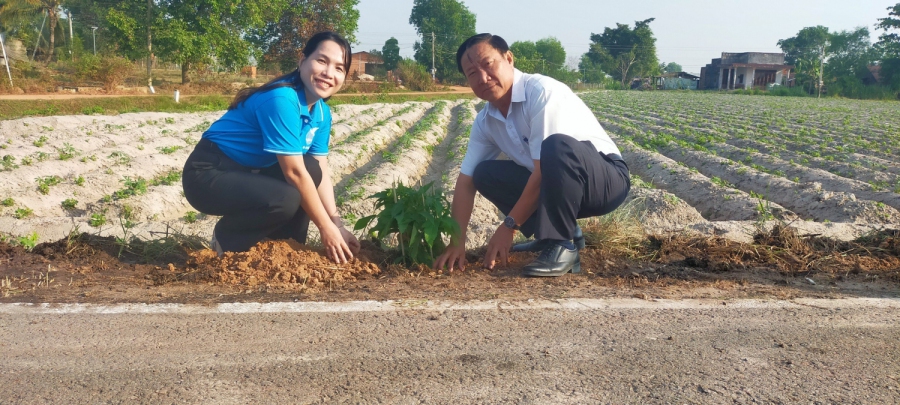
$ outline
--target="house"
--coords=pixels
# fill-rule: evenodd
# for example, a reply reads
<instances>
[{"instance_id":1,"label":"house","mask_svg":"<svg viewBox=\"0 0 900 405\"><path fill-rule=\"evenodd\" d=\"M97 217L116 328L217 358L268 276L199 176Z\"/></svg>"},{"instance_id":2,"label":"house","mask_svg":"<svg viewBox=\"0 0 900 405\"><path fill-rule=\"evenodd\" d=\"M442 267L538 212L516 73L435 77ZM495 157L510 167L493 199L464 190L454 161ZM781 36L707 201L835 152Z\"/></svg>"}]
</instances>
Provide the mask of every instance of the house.
<instances>
[{"instance_id":1,"label":"house","mask_svg":"<svg viewBox=\"0 0 900 405\"><path fill-rule=\"evenodd\" d=\"M875 85L881 83L881 74L880 76L881 66L879 65L867 65L868 71L862 81L864 85Z\"/></svg>"},{"instance_id":2,"label":"house","mask_svg":"<svg viewBox=\"0 0 900 405\"><path fill-rule=\"evenodd\" d=\"M686 89L691 90L697 90L700 77L686 72L670 72L653 78L656 88L660 90L682 90Z\"/></svg>"},{"instance_id":3,"label":"house","mask_svg":"<svg viewBox=\"0 0 900 405\"><path fill-rule=\"evenodd\" d=\"M364 74L374 75L376 66L384 64L383 59L379 56L363 51L363 52L352 53L352 61L348 73L348 77L355 80L361 75Z\"/></svg>"},{"instance_id":4,"label":"house","mask_svg":"<svg viewBox=\"0 0 900 405\"><path fill-rule=\"evenodd\" d=\"M763 53L757 52L731 53L723 52L721 58L714 59L701 70L699 89L748 89L753 88L766 89L768 85L772 83L781 84L789 76L793 66L785 64L785 53Z\"/></svg>"}]
</instances>

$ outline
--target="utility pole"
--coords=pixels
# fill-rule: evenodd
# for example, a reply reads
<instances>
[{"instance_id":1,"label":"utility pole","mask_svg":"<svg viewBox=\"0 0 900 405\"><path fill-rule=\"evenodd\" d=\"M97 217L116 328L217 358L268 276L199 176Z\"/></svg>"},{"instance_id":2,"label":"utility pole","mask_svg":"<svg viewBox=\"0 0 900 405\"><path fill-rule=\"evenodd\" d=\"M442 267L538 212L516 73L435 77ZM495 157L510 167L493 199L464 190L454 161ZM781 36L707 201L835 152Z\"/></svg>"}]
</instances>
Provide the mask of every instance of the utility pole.
<instances>
[{"instance_id":1,"label":"utility pole","mask_svg":"<svg viewBox=\"0 0 900 405\"><path fill-rule=\"evenodd\" d=\"M73 51L74 41L73 30L72 13L69 9L68 11L69 29L70 38L69 45L69 50L70 58L71 56L74 61Z\"/></svg>"},{"instance_id":2,"label":"utility pole","mask_svg":"<svg viewBox=\"0 0 900 405\"><path fill-rule=\"evenodd\" d=\"M817 99L821 97L821 91L823 84L824 63L825 55L825 46L823 43L821 50L820 70L819 75L818 90Z\"/></svg>"},{"instance_id":3,"label":"utility pole","mask_svg":"<svg viewBox=\"0 0 900 405\"><path fill-rule=\"evenodd\" d=\"M92 29L93 47L93 53L96 57L96 35L95 33L98 28L99 27L93 26L90 28Z\"/></svg>"},{"instance_id":4,"label":"utility pole","mask_svg":"<svg viewBox=\"0 0 900 405\"><path fill-rule=\"evenodd\" d=\"M435 65L435 34L436 33L432 32L432 66L431 70L432 76L432 80L435 81L436 70Z\"/></svg>"},{"instance_id":5,"label":"utility pole","mask_svg":"<svg viewBox=\"0 0 900 405\"><path fill-rule=\"evenodd\" d=\"M148 49L147 66L148 84L149 92L152 94L156 93L153 87L152 74L152 40L151 29L152 17L151 12L152 4L152 0L148 0L147 13L147 29Z\"/></svg>"}]
</instances>

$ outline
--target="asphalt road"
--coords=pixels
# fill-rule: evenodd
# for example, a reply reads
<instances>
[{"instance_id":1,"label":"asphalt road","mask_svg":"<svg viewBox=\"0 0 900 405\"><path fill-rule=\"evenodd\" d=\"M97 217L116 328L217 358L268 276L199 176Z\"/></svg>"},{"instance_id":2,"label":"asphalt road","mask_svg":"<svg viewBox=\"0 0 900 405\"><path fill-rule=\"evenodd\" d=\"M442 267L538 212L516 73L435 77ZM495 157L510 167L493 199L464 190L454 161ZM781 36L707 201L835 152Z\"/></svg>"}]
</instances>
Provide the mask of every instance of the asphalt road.
<instances>
[{"instance_id":1,"label":"asphalt road","mask_svg":"<svg viewBox=\"0 0 900 405\"><path fill-rule=\"evenodd\" d=\"M449 403L583 404L588 403L723 403L900 404L900 299L799 300L795 301L648 301L636 300L597 300L533 301L514 304L499 302L432 302L223 304L214 306L168 305L0 305L0 404L62 403L192 403L215 404L277 403L384 403L388 404Z\"/></svg>"}]
</instances>

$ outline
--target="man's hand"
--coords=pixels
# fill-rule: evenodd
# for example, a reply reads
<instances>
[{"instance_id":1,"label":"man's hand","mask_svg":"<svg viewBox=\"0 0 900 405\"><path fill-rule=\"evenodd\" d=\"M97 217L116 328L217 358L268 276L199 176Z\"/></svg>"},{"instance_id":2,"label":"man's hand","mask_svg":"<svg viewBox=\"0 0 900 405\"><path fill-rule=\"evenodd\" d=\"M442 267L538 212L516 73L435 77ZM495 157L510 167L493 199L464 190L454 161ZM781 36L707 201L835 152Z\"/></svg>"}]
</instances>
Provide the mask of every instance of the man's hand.
<instances>
[{"instance_id":1,"label":"man's hand","mask_svg":"<svg viewBox=\"0 0 900 405\"><path fill-rule=\"evenodd\" d=\"M443 270L446 265L451 273L455 269L462 271L464 271L467 264L465 247L465 243L451 243L439 257L435 261L433 265L433 269L438 270Z\"/></svg>"},{"instance_id":2,"label":"man's hand","mask_svg":"<svg viewBox=\"0 0 900 405\"><path fill-rule=\"evenodd\" d=\"M484 268L492 270L497 262L501 262L504 267L508 264L508 256L514 235L514 231L501 224L495 232L488 244L483 263Z\"/></svg>"}]
</instances>

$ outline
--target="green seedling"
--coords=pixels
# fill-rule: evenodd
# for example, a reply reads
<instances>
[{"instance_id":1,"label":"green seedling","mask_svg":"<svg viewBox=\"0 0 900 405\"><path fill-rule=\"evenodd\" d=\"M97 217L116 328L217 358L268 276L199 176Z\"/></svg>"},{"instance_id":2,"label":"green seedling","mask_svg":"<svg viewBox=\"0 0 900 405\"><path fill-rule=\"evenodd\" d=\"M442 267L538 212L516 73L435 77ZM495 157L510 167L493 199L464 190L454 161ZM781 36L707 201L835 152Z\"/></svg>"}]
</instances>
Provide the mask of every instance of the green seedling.
<instances>
[{"instance_id":1,"label":"green seedling","mask_svg":"<svg viewBox=\"0 0 900 405\"><path fill-rule=\"evenodd\" d=\"M17 244L23 247L27 251L32 251L37 244L39 236L36 232L32 231L31 233L25 236L21 236L16 239Z\"/></svg>"},{"instance_id":2,"label":"green seedling","mask_svg":"<svg viewBox=\"0 0 900 405\"><path fill-rule=\"evenodd\" d=\"M6 207L10 207L14 205L15 203L14 199L12 198L5 198L7 199L3 199L0 203L1 204Z\"/></svg>"},{"instance_id":3,"label":"green seedling","mask_svg":"<svg viewBox=\"0 0 900 405\"><path fill-rule=\"evenodd\" d=\"M76 208L78 201L72 198L69 198L63 201L62 201L61 205L64 209L68 210L72 210Z\"/></svg>"},{"instance_id":4,"label":"green seedling","mask_svg":"<svg viewBox=\"0 0 900 405\"><path fill-rule=\"evenodd\" d=\"M19 167L18 166L15 162L17 162L16 161L15 157L10 155L5 155L0 161L0 165L2 165L2 170L5 171L9 171Z\"/></svg>"},{"instance_id":5,"label":"green seedling","mask_svg":"<svg viewBox=\"0 0 900 405\"><path fill-rule=\"evenodd\" d=\"M68 143L64 143L63 148L57 148L59 155L59 160L68 160L76 156L78 152L72 145Z\"/></svg>"},{"instance_id":6,"label":"green seedling","mask_svg":"<svg viewBox=\"0 0 900 405\"><path fill-rule=\"evenodd\" d=\"M43 177L36 179L38 185L38 189L40 193L45 195L49 194L50 187L60 184L62 180L59 176L49 176Z\"/></svg>"},{"instance_id":7,"label":"green seedling","mask_svg":"<svg viewBox=\"0 0 900 405\"><path fill-rule=\"evenodd\" d=\"M449 204L443 192L432 188L432 183L416 188L407 187L400 183L394 184L391 188L375 194L370 197L375 199L376 214L364 217L357 221L354 227L357 231L367 228L371 222L375 221L370 230L370 235L383 243L391 235L396 235L401 252L398 260L408 264L418 263L431 264L436 256L445 250L443 236L457 238L460 231L456 222L450 215Z\"/></svg>"},{"instance_id":8,"label":"green seedling","mask_svg":"<svg viewBox=\"0 0 900 405\"><path fill-rule=\"evenodd\" d=\"M100 213L96 213L92 214L89 221L89 225L93 227L99 227L107 223L107 219L105 215L105 209L104 211Z\"/></svg>"},{"instance_id":9,"label":"green seedling","mask_svg":"<svg viewBox=\"0 0 900 405\"><path fill-rule=\"evenodd\" d=\"M184 216L183 218L186 223L194 223L198 220L197 215L198 213L194 211L188 211Z\"/></svg>"},{"instance_id":10,"label":"green seedling","mask_svg":"<svg viewBox=\"0 0 900 405\"><path fill-rule=\"evenodd\" d=\"M175 145L177 146L159 147L157 148L160 153L167 154L172 154L183 148L183 146L179 146Z\"/></svg>"},{"instance_id":11,"label":"green seedling","mask_svg":"<svg viewBox=\"0 0 900 405\"><path fill-rule=\"evenodd\" d=\"M47 142L48 138L46 136L42 136L38 138L40 139L34 141L33 144L36 147L43 147L46 142Z\"/></svg>"},{"instance_id":12,"label":"green seedling","mask_svg":"<svg viewBox=\"0 0 900 405\"><path fill-rule=\"evenodd\" d=\"M14 214L14 218L19 219L23 219L28 217L32 215L33 214L33 210L27 207L22 207L24 208L17 208Z\"/></svg>"}]
</instances>

